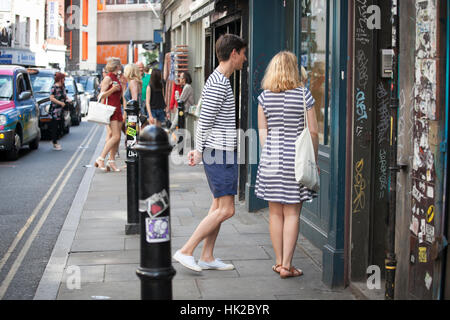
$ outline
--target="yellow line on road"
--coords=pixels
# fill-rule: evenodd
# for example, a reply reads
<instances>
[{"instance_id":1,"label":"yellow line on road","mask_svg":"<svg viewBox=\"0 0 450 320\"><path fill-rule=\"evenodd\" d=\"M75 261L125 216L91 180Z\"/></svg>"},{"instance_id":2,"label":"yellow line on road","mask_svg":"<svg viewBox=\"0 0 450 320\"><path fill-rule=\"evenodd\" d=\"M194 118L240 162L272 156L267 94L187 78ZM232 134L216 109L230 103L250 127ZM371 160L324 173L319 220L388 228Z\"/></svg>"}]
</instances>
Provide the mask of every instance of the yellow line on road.
<instances>
[{"instance_id":1,"label":"yellow line on road","mask_svg":"<svg viewBox=\"0 0 450 320\"><path fill-rule=\"evenodd\" d=\"M57 192L48 206L38 223L35 227L31 235L20 252L8 274L0 287L0 300L2 299L23 259L28 251L30 246L46 219L50 211L54 205L65 185L80 161L86 150L85 148L80 152L78 148L52 185L47 193L35 209L24 226L17 235L7 252L0 262L0 272L3 267L21 239L50 195L56 187L67 168L72 167L60 186ZM98 130L99 126L95 126L90 131L82 143L83 146L88 138L90 140L86 143L89 145ZM74 164L71 164L77 155L80 154Z\"/></svg>"}]
</instances>

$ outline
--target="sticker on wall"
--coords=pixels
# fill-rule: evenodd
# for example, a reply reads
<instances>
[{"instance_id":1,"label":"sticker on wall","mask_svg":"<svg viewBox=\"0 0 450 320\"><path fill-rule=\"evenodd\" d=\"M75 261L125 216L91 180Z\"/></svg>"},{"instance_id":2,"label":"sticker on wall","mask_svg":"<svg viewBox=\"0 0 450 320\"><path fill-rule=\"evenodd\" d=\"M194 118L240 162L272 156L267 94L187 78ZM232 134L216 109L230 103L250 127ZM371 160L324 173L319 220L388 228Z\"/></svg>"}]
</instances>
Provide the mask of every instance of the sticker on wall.
<instances>
[{"instance_id":1,"label":"sticker on wall","mask_svg":"<svg viewBox=\"0 0 450 320\"><path fill-rule=\"evenodd\" d=\"M165 217L151 218L145 218L146 226L146 239L147 243L157 243L170 241L170 235L169 216L163 216Z\"/></svg>"},{"instance_id":2,"label":"sticker on wall","mask_svg":"<svg viewBox=\"0 0 450 320\"><path fill-rule=\"evenodd\" d=\"M430 243L433 243L435 238L435 230L434 226L430 225L427 224L426 227L425 233L426 237L426 241Z\"/></svg>"},{"instance_id":3,"label":"sticker on wall","mask_svg":"<svg viewBox=\"0 0 450 320\"><path fill-rule=\"evenodd\" d=\"M161 191L161 192L154 194L150 197L145 200L140 200L139 203L139 211L143 212L147 212L150 217L153 218L157 217L167 209L169 205L169 198L168 194L166 190Z\"/></svg>"},{"instance_id":4,"label":"sticker on wall","mask_svg":"<svg viewBox=\"0 0 450 320\"><path fill-rule=\"evenodd\" d=\"M432 282L432 278L428 272L426 272L425 279L425 283L427 290L430 290Z\"/></svg>"},{"instance_id":5,"label":"sticker on wall","mask_svg":"<svg viewBox=\"0 0 450 320\"><path fill-rule=\"evenodd\" d=\"M434 205L432 205L428 208L427 213L427 222L430 223L433 221L435 212L435 208Z\"/></svg>"},{"instance_id":6,"label":"sticker on wall","mask_svg":"<svg viewBox=\"0 0 450 320\"><path fill-rule=\"evenodd\" d=\"M417 248L419 249L418 257L419 263L427 263L427 247L421 247Z\"/></svg>"},{"instance_id":7,"label":"sticker on wall","mask_svg":"<svg viewBox=\"0 0 450 320\"><path fill-rule=\"evenodd\" d=\"M411 226L410 224L410 229L416 237L417 235L418 237L419 222L418 218L414 216L412 218Z\"/></svg>"}]
</instances>

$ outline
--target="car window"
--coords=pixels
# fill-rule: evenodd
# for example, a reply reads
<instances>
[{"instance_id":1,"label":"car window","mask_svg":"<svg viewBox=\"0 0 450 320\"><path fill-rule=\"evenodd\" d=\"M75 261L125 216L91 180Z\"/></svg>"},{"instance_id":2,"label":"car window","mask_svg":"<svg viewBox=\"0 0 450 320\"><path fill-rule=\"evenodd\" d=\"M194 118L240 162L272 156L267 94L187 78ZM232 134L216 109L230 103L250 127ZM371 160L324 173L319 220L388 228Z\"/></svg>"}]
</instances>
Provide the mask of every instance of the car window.
<instances>
[{"instance_id":1,"label":"car window","mask_svg":"<svg viewBox=\"0 0 450 320\"><path fill-rule=\"evenodd\" d=\"M87 77L79 77L79 81L78 82L82 84L84 88L87 88L88 79L90 78Z\"/></svg>"},{"instance_id":2,"label":"car window","mask_svg":"<svg viewBox=\"0 0 450 320\"><path fill-rule=\"evenodd\" d=\"M0 75L0 100L12 100L13 94L13 80L12 76L8 75Z\"/></svg>"},{"instance_id":3,"label":"car window","mask_svg":"<svg viewBox=\"0 0 450 320\"><path fill-rule=\"evenodd\" d=\"M17 81L16 79L17 87L17 96L19 96L22 92L26 90L25 84L23 78L23 76L20 72L17 76Z\"/></svg>"},{"instance_id":4,"label":"car window","mask_svg":"<svg viewBox=\"0 0 450 320\"><path fill-rule=\"evenodd\" d=\"M69 94L75 94L75 90L73 80L66 80L65 83L65 87L68 91Z\"/></svg>"},{"instance_id":5,"label":"car window","mask_svg":"<svg viewBox=\"0 0 450 320\"><path fill-rule=\"evenodd\" d=\"M94 85L94 80L93 78L89 78L87 84L86 90L89 91L95 90Z\"/></svg>"},{"instance_id":6,"label":"car window","mask_svg":"<svg viewBox=\"0 0 450 320\"><path fill-rule=\"evenodd\" d=\"M31 81L33 89L35 93L50 93L51 87L52 87L54 82L54 77L51 75L47 75L49 76L44 75L34 74L35 75L31 75Z\"/></svg>"},{"instance_id":7,"label":"car window","mask_svg":"<svg viewBox=\"0 0 450 320\"><path fill-rule=\"evenodd\" d=\"M23 73L23 77L25 89L26 90L31 92L32 90L30 81L29 76L29 74L27 73Z\"/></svg>"}]
</instances>

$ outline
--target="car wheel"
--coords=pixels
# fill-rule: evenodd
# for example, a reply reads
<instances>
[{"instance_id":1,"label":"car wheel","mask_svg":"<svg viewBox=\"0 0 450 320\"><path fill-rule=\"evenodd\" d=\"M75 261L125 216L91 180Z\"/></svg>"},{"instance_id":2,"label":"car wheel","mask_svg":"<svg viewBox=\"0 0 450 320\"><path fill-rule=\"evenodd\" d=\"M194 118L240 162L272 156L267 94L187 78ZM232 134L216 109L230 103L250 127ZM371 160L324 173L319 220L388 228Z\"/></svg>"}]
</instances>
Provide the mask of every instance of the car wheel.
<instances>
[{"instance_id":1,"label":"car wheel","mask_svg":"<svg viewBox=\"0 0 450 320\"><path fill-rule=\"evenodd\" d=\"M20 135L16 132L14 132L14 142L12 147L6 154L7 159L13 161L17 160L19 157L19 153L21 146L22 143Z\"/></svg>"},{"instance_id":2,"label":"car wheel","mask_svg":"<svg viewBox=\"0 0 450 320\"><path fill-rule=\"evenodd\" d=\"M34 150L38 149L40 140L40 135L38 135L34 140L29 143L29 148L32 150Z\"/></svg>"}]
</instances>

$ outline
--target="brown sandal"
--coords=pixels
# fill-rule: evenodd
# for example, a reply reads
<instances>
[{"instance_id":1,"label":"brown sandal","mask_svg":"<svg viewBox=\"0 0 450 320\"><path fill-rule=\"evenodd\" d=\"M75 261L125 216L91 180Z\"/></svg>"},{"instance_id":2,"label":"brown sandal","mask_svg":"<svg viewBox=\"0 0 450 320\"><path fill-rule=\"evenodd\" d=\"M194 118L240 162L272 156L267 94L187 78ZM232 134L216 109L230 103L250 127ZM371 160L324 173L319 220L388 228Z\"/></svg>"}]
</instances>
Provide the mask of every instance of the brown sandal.
<instances>
[{"instance_id":1,"label":"brown sandal","mask_svg":"<svg viewBox=\"0 0 450 320\"><path fill-rule=\"evenodd\" d=\"M277 269L283 266L281 264L277 264L273 266L272 265L272 270L277 273L279 273L281 272Z\"/></svg>"},{"instance_id":2,"label":"brown sandal","mask_svg":"<svg viewBox=\"0 0 450 320\"><path fill-rule=\"evenodd\" d=\"M295 266L291 266L291 268L289 269L285 267L281 267L281 269L287 271L288 273L284 275L281 274L281 270L280 273L280 277L283 279L291 277L296 277L301 276L303 275L303 271L294 267Z\"/></svg>"}]
</instances>

